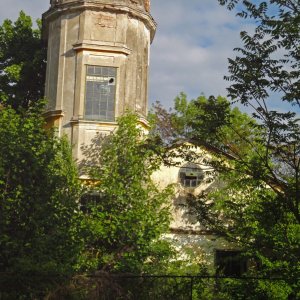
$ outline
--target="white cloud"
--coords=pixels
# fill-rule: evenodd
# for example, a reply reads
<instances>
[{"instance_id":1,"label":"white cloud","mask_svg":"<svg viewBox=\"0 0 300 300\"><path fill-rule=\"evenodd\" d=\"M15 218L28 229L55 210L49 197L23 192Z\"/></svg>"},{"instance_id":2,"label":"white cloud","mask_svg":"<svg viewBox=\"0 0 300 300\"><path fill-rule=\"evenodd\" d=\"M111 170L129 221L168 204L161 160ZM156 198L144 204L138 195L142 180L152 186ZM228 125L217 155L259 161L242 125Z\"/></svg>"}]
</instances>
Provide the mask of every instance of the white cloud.
<instances>
[{"instance_id":1,"label":"white cloud","mask_svg":"<svg viewBox=\"0 0 300 300\"><path fill-rule=\"evenodd\" d=\"M226 96L226 87L228 83L223 81L223 77L227 72L227 57L234 56L232 49L239 44L239 32L241 28L239 21L232 12L228 12L225 8L218 5L217 0L151 0L152 13L158 24L157 33L152 46L151 53L149 102L160 100L167 106L172 105L172 101L179 92L184 91L191 98L197 97L202 92L208 95L212 94L216 95L221 94ZM34 19L40 18L42 13L48 9L50 0L1 0L0 7L0 23L5 18L16 19L21 8Z\"/></svg>"},{"instance_id":2,"label":"white cloud","mask_svg":"<svg viewBox=\"0 0 300 300\"><path fill-rule=\"evenodd\" d=\"M153 16L158 23L158 27L156 37L152 46L150 81L150 103L158 99L167 106L172 105L173 100L178 93L182 91L186 92L190 98L194 98L200 95L202 92L208 96L212 94L217 95L226 95L226 86L229 84L223 80L223 76L227 73L227 58L234 56L232 49L240 44L239 37L239 32L242 26L232 12L228 12L225 8L218 5L217 1L205 0L191 0L188 2L181 0L168 1L152 0Z\"/></svg>"}]
</instances>

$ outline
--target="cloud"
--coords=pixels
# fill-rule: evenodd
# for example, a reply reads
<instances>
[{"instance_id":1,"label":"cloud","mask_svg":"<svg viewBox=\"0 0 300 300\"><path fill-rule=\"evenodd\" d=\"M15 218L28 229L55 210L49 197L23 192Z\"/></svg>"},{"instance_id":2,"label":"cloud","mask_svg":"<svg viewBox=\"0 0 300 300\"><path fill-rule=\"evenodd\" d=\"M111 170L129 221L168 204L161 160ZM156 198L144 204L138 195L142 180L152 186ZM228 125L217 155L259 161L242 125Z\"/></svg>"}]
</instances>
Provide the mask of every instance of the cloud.
<instances>
[{"instance_id":1,"label":"cloud","mask_svg":"<svg viewBox=\"0 0 300 300\"><path fill-rule=\"evenodd\" d=\"M226 86L229 84L222 79L227 72L227 58L234 56L232 49L239 45L239 35L242 25L232 12L228 12L224 7L219 6L216 0L151 0L152 14L159 26L151 50L149 103L159 100L166 106L171 106L174 98L182 91L186 92L189 98L195 98L203 92L206 95L226 95ZM15 20L21 8L35 19L40 18L42 13L49 9L49 0L1 0L0 7L0 23L6 18Z\"/></svg>"},{"instance_id":2,"label":"cloud","mask_svg":"<svg viewBox=\"0 0 300 300\"><path fill-rule=\"evenodd\" d=\"M159 99L165 106L171 106L174 98L182 91L186 92L190 98L194 98L203 93L208 96L212 94L225 96L228 83L223 80L223 76L227 73L227 58L234 56L232 49L240 45L239 32L243 26L232 12L228 12L225 8L218 5L217 1L205 0L191 0L188 2L180 0L168 1L152 0L152 13L158 24L157 33L152 46L151 53L150 84L150 104Z\"/></svg>"}]
</instances>

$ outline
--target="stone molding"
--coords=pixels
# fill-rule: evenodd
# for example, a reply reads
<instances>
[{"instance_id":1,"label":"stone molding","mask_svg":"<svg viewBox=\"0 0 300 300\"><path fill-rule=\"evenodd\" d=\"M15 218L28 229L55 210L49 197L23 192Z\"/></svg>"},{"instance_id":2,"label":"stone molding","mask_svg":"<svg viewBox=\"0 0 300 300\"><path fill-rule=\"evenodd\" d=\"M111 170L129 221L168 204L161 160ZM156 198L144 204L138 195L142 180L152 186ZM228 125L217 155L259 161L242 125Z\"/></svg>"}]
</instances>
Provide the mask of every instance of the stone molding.
<instances>
[{"instance_id":1,"label":"stone molding","mask_svg":"<svg viewBox=\"0 0 300 300\"><path fill-rule=\"evenodd\" d=\"M215 232L212 231L207 229L194 229L176 228L172 227L169 229L170 233L174 234L191 235L208 235L210 236L215 235Z\"/></svg>"},{"instance_id":2,"label":"stone molding","mask_svg":"<svg viewBox=\"0 0 300 300\"><path fill-rule=\"evenodd\" d=\"M127 56L131 54L131 49L127 48L124 44L119 43L101 42L94 41L90 40L82 40L84 41L79 41L75 44L73 45L73 49L76 51L88 50L93 51L105 52L114 53L119 53L123 54Z\"/></svg>"},{"instance_id":3,"label":"stone molding","mask_svg":"<svg viewBox=\"0 0 300 300\"><path fill-rule=\"evenodd\" d=\"M136 5L123 3L108 2L93 0L74 0L71 2L67 2L63 3L60 1L52 7L42 15L43 25L43 36L46 37L48 36L48 27L49 21L67 13L82 12L86 10L105 11L115 13L121 13L128 14L129 17L135 18L140 20L149 28L150 32L150 38L152 43L155 34L157 25L152 16L145 10L139 9Z\"/></svg>"},{"instance_id":4,"label":"stone molding","mask_svg":"<svg viewBox=\"0 0 300 300\"><path fill-rule=\"evenodd\" d=\"M64 115L64 114L63 110L57 110L50 109L46 110L43 114L43 117L46 119L54 117L63 117Z\"/></svg>"},{"instance_id":5,"label":"stone molding","mask_svg":"<svg viewBox=\"0 0 300 300\"><path fill-rule=\"evenodd\" d=\"M77 119L74 118L70 120L70 122L72 125L81 124L90 124L102 126L105 125L113 126L117 126L117 122L113 121L112 122L104 121L93 120L81 119Z\"/></svg>"}]
</instances>

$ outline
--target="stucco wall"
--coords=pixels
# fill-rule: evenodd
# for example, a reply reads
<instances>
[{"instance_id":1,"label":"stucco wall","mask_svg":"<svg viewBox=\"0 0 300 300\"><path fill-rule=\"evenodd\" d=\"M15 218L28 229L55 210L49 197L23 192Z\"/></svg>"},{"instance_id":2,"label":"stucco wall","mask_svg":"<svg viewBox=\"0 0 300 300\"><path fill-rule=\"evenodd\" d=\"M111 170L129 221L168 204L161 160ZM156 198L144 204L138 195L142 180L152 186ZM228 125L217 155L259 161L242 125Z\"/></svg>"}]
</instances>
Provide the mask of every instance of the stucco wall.
<instances>
[{"instance_id":1,"label":"stucco wall","mask_svg":"<svg viewBox=\"0 0 300 300\"><path fill-rule=\"evenodd\" d=\"M74 155L77 160L81 158L80 148L83 142L89 142L86 136L93 136L92 131L96 134L102 125L105 132L109 126L105 123L92 120L87 127L87 120L84 121L86 72L86 66L91 65L113 67L117 69L115 105L115 118L123 114L127 109L138 112L142 116L147 116L148 98L148 69L150 44L155 32L156 25L150 14L145 10L144 1L126 0L114 1L110 0L94 1L64 0L64 1L51 1L51 7L43 16L44 37L48 43L48 57L46 87L45 95L49 102L48 109L45 115L51 117L61 117L58 133L68 135L74 147ZM111 127L114 128L115 123L111 121ZM83 132L88 129L88 133Z\"/></svg>"},{"instance_id":2,"label":"stucco wall","mask_svg":"<svg viewBox=\"0 0 300 300\"><path fill-rule=\"evenodd\" d=\"M153 174L152 178L160 188L165 188L168 184L173 184L175 189L175 195L171 201L171 206L172 220L170 226L170 232L163 237L171 241L180 253L192 253L209 267L212 273L215 271L215 258L216 250L235 249L234 245L227 242L223 239L217 236L210 230L202 225L196 217L189 213L186 200L188 194L198 195L204 191L208 192L219 188L223 183L217 180L212 180L212 168L204 163L212 156L208 152L200 148L189 145L191 151L192 150L198 152L200 158L198 162L199 168L203 170L204 176L202 180L196 188L188 188L182 185L179 174L180 168L186 165L187 162L179 157L172 160L173 165L169 166L163 165L158 171ZM175 148L174 152L178 154Z\"/></svg>"}]
</instances>

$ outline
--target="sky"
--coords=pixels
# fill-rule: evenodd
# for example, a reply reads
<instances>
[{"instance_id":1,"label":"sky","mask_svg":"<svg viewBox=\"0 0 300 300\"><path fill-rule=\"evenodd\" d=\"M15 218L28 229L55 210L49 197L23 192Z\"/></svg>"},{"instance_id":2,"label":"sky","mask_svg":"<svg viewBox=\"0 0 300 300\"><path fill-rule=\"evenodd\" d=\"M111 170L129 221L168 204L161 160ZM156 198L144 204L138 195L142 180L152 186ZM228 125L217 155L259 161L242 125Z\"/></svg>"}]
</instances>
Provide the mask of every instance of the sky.
<instances>
[{"instance_id":1,"label":"sky","mask_svg":"<svg viewBox=\"0 0 300 300\"><path fill-rule=\"evenodd\" d=\"M242 24L240 19L235 17L234 12L230 12L218 4L217 0L151 0L151 13L157 23L156 35L151 47L149 87L149 101L150 105L156 101L160 101L166 108L172 106L174 98L181 92L185 92L190 100L202 94L206 96L215 95L226 96L226 88L230 84L223 79L227 72L227 59L234 56L233 48L240 45L239 32L244 29L251 30L251 24ZM0 24L6 18L14 20L18 17L19 11L23 10L34 19L40 18L42 13L49 8L49 0L0 0Z\"/></svg>"}]
</instances>

